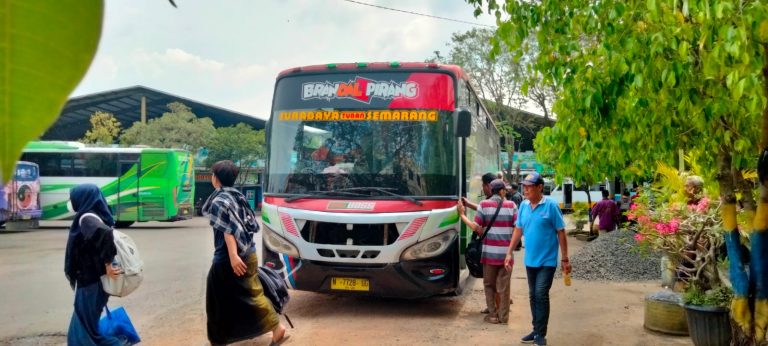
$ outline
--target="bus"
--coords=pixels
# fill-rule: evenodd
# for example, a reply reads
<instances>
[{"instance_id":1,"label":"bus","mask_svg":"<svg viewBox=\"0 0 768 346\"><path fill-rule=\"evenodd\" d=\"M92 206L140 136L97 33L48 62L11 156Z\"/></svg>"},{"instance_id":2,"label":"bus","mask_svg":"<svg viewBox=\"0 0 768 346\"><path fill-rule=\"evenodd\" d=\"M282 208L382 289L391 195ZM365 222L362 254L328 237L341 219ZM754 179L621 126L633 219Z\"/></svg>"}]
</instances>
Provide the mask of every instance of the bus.
<instances>
[{"instance_id":1,"label":"bus","mask_svg":"<svg viewBox=\"0 0 768 346\"><path fill-rule=\"evenodd\" d=\"M193 162L191 154L187 151L175 149L140 148L89 147L77 142L40 141L28 143L23 152L22 160L33 162L40 166L41 188L42 219L47 220L71 219L74 215L69 202L69 192L72 187L85 183L93 183L100 187L113 213L118 228L130 227L134 222L155 221L173 221L187 219L193 217L194 183Z\"/></svg>"},{"instance_id":2,"label":"bus","mask_svg":"<svg viewBox=\"0 0 768 346\"><path fill-rule=\"evenodd\" d=\"M37 164L31 162L19 161L16 165L12 179L4 185L0 185L0 226L6 223L6 229L36 228L39 220L42 214L39 201L40 184L39 169Z\"/></svg>"},{"instance_id":3,"label":"bus","mask_svg":"<svg viewBox=\"0 0 768 346\"><path fill-rule=\"evenodd\" d=\"M289 69L279 73L275 85L271 116L267 126L268 153L262 211L264 264L281 272L293 289L319 292L387 297L414 298L445 294L461 294L468 273L463 255L471 235L457 215L456 203L463 195L476 202L483 199L481 177L484 173L500 171L498 129L461 68L452 65L390 62L316 65Z\"/></svg>"}]
</instances>

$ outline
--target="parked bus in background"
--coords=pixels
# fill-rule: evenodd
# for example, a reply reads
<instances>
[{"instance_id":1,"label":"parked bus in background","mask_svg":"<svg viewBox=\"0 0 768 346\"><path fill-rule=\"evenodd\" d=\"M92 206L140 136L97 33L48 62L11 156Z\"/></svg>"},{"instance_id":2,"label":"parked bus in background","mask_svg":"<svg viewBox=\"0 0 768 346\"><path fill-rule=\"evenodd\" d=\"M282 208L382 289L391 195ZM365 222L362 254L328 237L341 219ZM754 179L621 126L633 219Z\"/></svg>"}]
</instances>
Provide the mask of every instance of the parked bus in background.
<instances>
[{"instance_id":1,"label":"parked bus in background","mask_svg":"<svg viewBox=\"0 0 768 346\"><path fill-rule=\"evenodd\" d=\"M470 84L467 75L457 66L426 63L392 63L331 64L293 68L280 73L276 82L271 117L267 129L268 155L265 177L265 197L262 210L265 265L283 272L291 286L300 290L378 296L414 298L449 293L459 293L468 274L463 254L471 233L460 223L456 210L457 200L463 195L476 202L482 198L481 174L500 171L498 130Z\"/></svg>"},{"instance_id":2,"label":"parked bus in background","mask_svg":"<svg viewBox=\"0 0 768 346\"><path fill-rule=\"evenodd\" d=\"M39 195L41 185L40 181L38 165L31 162L21 161L17 163L12 179L4 185L0 185L0 225L6 224L6 229L36 228L42 213L40 208Z\"/></svg>"},{"instance_id":3,"label":"parked bus in background","mask_svg":"<svg viewBox=\"0 0 768 346\"><path fill-rule=\"evenodd\" d=\"M22 160L36 162L40 166L42 215L43 220L55 220L71 218L74 214L69 205L69 192L72 187L85 183L93 183L100 186L115 217L117 228L128 227L135 222L152 221L174 221L193 217L194 184L193 163L191 154L186 151L176 149L87 147L77 142L41 142L30 142L24 149Z\"/></svg>"}]
</instances>

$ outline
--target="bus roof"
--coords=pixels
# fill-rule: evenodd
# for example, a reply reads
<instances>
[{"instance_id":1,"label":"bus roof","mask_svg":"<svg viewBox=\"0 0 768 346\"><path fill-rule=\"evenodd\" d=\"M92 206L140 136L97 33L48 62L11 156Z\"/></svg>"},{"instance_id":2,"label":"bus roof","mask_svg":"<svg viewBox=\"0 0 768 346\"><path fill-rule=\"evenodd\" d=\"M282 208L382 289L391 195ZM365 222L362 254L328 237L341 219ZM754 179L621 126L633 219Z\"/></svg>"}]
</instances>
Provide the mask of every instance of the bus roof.
<instances>
[{"instance_id":1,"label":"bus roof","mask_svg":"<svg viewBox=\"0 0 768 346\"><path fill-rule=\"evenodd\" d=\"M27 144L24 149L24 152L77 152L100 153L131 153L154 152L163 152L176 151L187 152L181 149L160 148L138 147L87 147L86 145L79 142L55 141L32 141Z\"/></svg>"},{"instance_id":2,"label":"bus roof","mask_svg":"<svg viewBox=\"0 0 768 346\"><path fill-rule=\"evenodd\" d=\"M454 65L419 62L375 62L367 63L360 62L356 63L331 63L323 65L313 65L297 67L284 70L279 73L278 78L294 73L307 72L320 72L325 71L329 72L337 70L355 70L359 71L372 70L385 70L412 69L432 69L436 70L447 71L464 80L468 80L468 76L459 66Z\"/></svg>"}]
</instances>

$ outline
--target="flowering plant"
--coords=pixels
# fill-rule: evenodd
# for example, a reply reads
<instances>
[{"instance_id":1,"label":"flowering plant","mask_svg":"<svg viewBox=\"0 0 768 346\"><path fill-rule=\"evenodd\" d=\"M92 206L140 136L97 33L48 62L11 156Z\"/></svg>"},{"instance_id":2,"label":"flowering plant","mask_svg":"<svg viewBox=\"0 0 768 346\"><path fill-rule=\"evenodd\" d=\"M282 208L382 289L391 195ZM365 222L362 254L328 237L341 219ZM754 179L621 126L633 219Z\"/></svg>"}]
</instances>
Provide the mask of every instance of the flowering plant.
<instances>
[{"instance_id":1,"label":"flowering plant","mask_svg":"<svg viewBox=\"0 0 768 346\"><path fill-rule=\"evenodd\" d=\"M670 185L666 183L665 188L654 189L636 199L635 203L631 205L627 217L634 221L635 239L641 248L662 252L667 255L676 272L677 280L687 288L693 288L704 291L718 288L723 285L717 270L718 259L724 240L719 210L720 205L700 192L696 194L688 194L668 189ZM680 182L684 179L678 175ZM685 185L682 183L673 185Z\"/></svg>"}]
</instances>

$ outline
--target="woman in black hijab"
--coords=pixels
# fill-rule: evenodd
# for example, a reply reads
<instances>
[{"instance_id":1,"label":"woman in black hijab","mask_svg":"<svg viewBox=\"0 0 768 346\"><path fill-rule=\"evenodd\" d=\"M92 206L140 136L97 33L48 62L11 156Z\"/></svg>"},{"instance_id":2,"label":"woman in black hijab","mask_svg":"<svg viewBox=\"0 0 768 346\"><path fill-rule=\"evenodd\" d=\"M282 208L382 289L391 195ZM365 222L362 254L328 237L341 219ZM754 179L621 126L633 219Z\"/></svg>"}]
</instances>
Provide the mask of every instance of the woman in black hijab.
<instances>
[{"instance_id":1,"label":"woman in black hijab","mask_svg":"<svg viewBox=\"0 0 768 346\"><path fill-rule=\"evenodd\" d=\"M106 305L109 297L103 289L100 277L105 274L114 278L119 274L119 270L111 266L117 251L114 242L112 228L114 221L106 201L97 185L84 184L74 187L70 192L70 201L76 214L70 228L65 256L65 273L70 285L75 292L74 310L68 331L67 340L69 345L123 345L124 341L99 334L98 324L101 313ZM94 214L99 217L83 216L87 213Z\"/></svg>"}]
</instances>

